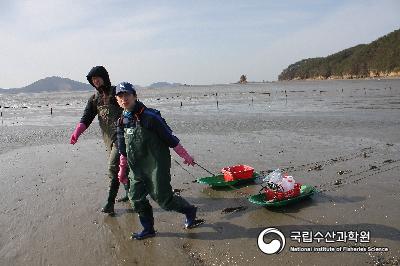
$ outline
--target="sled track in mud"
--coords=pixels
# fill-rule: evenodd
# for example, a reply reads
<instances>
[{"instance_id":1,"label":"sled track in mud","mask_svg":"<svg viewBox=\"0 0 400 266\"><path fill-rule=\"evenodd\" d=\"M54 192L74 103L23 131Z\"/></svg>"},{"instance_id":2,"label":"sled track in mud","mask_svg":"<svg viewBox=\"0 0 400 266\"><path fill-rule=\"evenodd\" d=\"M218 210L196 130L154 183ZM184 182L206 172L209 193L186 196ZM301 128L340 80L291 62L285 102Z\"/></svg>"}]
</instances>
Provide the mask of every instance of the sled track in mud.
<instances>
[{"instance_id":1,"label":"sled track in mud","mask_svg":"<svg viewBox=\"0 0 400 266\"><path fill-rule=\"evenodd\" d=\"M384 163L376 168L372 169L368 169L348 175L346 180L342 183L340 185L336 185L332 182L327 183L319 185L318 187L319 189L319 193L327 191L336 191L343 187L347 184L356 184L363 180L372 176L393 170L397 168L400 168L400 164L387 168L386 167L394 163L399 163L400 161L400 160L394 160L390 163L388 163L384 164ZM355 177L359 177L360 178L353 179L351 179Z\"/></svg>"},{"instance_id":2,"label":"sled track in mud","mask_svg":"<svg viewBox=\"0 0 400 266\"><path fill-rule=\"evenodd\" d=\"M294 172L302 170L305 170L312 171L314 166L315 167L321 166L322 168L326 166L332 165L343 162L349 161L360 157L367 156L368 156L373 153L373 147L367 147L369 148L364 148L357 152L352 153L347 155L337 157L325 160L313 162L296 166L290 166L282 168L283 171L289 171Z\"/></svg>"},{"instance_id":3,"label":"sled track in mud","mask_svg":"<svg viewBox=\"0 0 400 266\"><path fill-rule=\"evenodd\" d=\"M335 178L333 180L314 186L319 189L317 193L336 191L342 188L348 184L356 184L365 179L375 175L390 171L395 169L400 168L400 159L395 160L391 159L379 163L375 162L373 166L369 165L363 170L356 172L348 171L350 172L344 172L341 174L339 179ZM288 171L292 172L303 171L307 170L308 171L320 170L327 166L331 166L336 164L345 162L353 160L359 158L367 158L371 156L375 151L374 150L375 147L370 147L364 148L359 151L325 160L317 161L299 165L283 167L282 171L288 172ZM263 177L264 176L273 171L271 170L261 170L260 173ZM340 184L335 184L336 180L340 180ZM243 195L248 193L238 192Z\"/></svg>"}]
</instances>

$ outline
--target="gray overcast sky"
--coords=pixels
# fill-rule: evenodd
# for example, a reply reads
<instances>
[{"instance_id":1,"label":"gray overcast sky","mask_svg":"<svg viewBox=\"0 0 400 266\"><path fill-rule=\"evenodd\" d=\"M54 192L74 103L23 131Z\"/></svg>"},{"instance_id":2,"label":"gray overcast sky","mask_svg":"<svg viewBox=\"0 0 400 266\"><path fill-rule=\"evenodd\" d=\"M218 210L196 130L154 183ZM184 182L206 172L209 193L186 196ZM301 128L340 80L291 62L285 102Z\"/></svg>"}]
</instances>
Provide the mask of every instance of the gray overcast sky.
<instances>
[{"instance_id":1,"label":"gray overcast sky","mask_svg":"<svg viewBox=\"0 0 400 266\"><path fill-rule=\"evenodd\" d=\"M135 84L146 85L158 81L180 82L190 84L208 84L236 82L242 73L247 75L250 81L276 80L279 73L290 64L304 58L328 55L361 43L368 43L400 27L400 0L369 1L345 0L241 1L183 1L73 0L54 0L16 1L0 0L0 66L0 88L21 87L48 76L61 76L84 82L85 76L93 65L103 65L108 69L112 82L129 81Z\"/></svg>"}]
</instances>

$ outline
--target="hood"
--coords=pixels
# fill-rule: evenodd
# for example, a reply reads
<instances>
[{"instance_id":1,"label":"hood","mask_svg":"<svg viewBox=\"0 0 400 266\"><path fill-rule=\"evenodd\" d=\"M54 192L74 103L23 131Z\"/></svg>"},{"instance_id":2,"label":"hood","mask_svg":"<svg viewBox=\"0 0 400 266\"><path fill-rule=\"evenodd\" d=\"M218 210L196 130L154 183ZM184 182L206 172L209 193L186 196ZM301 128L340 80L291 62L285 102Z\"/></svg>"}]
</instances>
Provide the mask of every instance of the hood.
<instances>
[{"instance_id":1,"label":"hood","mask_svg":"<svg viewBox=\"0 0 400 266\"><path fill-rule=\"evenodd\" d=\"M86 76L89 83L94 87L95 87L91 80L93 76L101 77L104 81L104 86L106 87L110 87L111 85L110 78L109 80L109 75L106 69L102 66L94 66Z\"/></svg>"}]
</instances>

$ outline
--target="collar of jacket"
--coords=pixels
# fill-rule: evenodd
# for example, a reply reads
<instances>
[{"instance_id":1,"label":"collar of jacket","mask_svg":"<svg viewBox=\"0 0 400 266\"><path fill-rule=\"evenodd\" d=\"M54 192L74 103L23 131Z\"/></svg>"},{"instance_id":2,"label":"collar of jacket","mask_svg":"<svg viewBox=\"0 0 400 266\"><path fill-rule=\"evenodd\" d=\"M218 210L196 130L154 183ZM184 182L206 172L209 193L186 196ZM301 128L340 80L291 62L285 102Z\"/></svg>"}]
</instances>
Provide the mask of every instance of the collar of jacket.
<instances>
[{"instance_id":1,"label":"collar of jacket","mask_svg":"<svg viewBox=\"0 0 400 266\"><path fill-rule=\"evenodd\" d=\"M135 117L138 117L146 108L146 106L141 102L137 100L136 100L135 104L132 110L130 110Z\"/></svg>"}]
</instances>

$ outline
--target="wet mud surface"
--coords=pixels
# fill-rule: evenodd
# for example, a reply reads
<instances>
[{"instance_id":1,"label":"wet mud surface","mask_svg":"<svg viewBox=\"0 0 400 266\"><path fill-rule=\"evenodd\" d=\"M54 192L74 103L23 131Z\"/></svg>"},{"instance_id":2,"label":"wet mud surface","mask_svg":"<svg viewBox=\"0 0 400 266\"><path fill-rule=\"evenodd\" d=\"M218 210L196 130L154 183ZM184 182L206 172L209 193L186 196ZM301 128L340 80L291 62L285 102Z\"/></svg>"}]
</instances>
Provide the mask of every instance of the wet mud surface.
<instances>
[{"instance_id":1,"label":"wet mud surface","mask_svg":"<svg viewBox=\"0 0 400 266\"><path fill-rule=\"evenodd\" d=\"M75 95L71 93L51 94L0 96L3 114L0 129L0 265L257 265L276 263L291 265L329 264L334 265L399 265L400 217L398 206L400 195L400 81L392 80L376 81L290 82L241 85L195 86L178 89L144 90L138 91L139 97L148 106L159 109L182 143L201 165L217 174L224 167L240 163L251 165L262 175L266 175L274 169L279 168L290 174L299 182L315 186L319 190L312 198L278 209L268 209L251 204L246 198L260 191L260 180L242 185L223 188L211 188L193 181L209 174L199 167L188 167L172 152L171 174L174 193L179 194L198 207L198 218L205 222L197 228L187 230L183 228L184 215L164 211L152 201L155 218L156 237L140 241L129 240L131 233L142 229L129 203L115 203L116 216L112 217L99 212L106 200L108 182L106 156L96 120L74 146L68 144L70 135L79 119L90 93ZM370 231L370 243L298 243L290 238L292 231L358 231ZM286 236L286 247L279 255L265 255L257 246L257 236L267 227L276 227ZM290 246L366 246L389 247L389 252L290 252Z\"/></svg>"}]
</instances>

